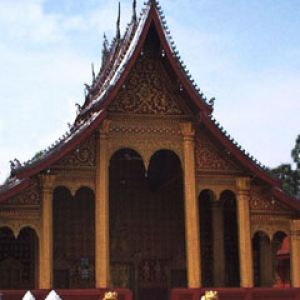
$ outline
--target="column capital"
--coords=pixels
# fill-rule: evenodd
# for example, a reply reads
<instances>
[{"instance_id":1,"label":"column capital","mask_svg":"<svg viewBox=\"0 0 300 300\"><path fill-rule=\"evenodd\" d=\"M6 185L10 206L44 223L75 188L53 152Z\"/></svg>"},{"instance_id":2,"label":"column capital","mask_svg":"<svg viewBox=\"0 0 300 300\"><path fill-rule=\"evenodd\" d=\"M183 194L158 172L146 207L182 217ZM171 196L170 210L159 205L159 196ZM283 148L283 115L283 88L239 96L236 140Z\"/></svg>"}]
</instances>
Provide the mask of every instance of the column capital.
<instances>
[{"instance_id":1,"label":"column capital","mask_svg":"<svg viewBox=\"0 0 300 300\"><path fill-rule=\"evenodd\" d=\"M291 220L290 223L291 234L294 236L298 236L300 239L300 219L294 219L296 220Z\"/></svg>"},{"instance_id":2,"label":"column capital","mask_svg":"<svg viewBox=\"0 0 300 300\"><path fill-rule=\"evenodd\" d=\"M40 174L39 177L40 183L43 191L52 191L56 177L55 175L44 174Z\"/></svg>"},{"instance_id":3,"label":"column capital","mask_svg":"<svg viewBox=\"0 0 300 300\"><path fill-rule=\"evenodd\" d=\"M239 192L246 192L250 191L251 183L251 179L248 177L239 177L237 178L236 179L236 187Z\"/></svg>"},{"instance_id":4,"label":"column capital","mask_svg":"<svg viewBox=\"0 0 300 300\"><path fill-rule=\"evenodd\" d=\"M110 126L111 124L111 120L106 119L104 120L103 120L99 128L100 138L100 139L105 138L106 138L109 132Z\"/></svg>"},{"instance_id":5,"label":"column capital","mask_svg":"<svg viewBox=\"0 0 300 300\"><path fill-rule=\"evenodd\" d=\"M181 132L184 138L188 138L193 139L195 134L195 130L194 130L192 122L181 122L180 125Z\"/></svg>"}]
</instances>

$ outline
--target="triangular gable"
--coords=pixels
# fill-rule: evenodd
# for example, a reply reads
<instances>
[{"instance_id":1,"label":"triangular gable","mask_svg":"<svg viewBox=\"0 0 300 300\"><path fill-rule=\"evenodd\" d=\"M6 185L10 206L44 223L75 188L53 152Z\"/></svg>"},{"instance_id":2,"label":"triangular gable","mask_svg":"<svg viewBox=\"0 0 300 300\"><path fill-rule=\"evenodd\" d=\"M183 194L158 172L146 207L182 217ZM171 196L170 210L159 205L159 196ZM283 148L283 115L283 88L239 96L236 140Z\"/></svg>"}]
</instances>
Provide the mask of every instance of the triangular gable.
<instances>
[{"instance_id":1,"label":"triangular gable","mask_svg":"<svg viewBox=\"0 0 300 300\"><path fill-rule=\"evenodd\" d=\"M151 45L151 41L147 41L142 53L137 60L130 73L123 87L117 96L108 108L108 112L119 113L141 114L158 115L178 115L191 114L183 99L179 95L179 90L178 85L172 82L163 65L164 58L160 55L160 50L156 44L156 47Z\"/></svg>"},{"instance_id":2,"label":"triangular gable","mask_svg":"<svg viewBox=\"0 0 300 300\"><path fill-rule=\"evenodd\" d=\"M92 111L96 111L100 109L106 109L114 100L125 84L126 81L136 62L143 51L143 49L145 42L150 30L155 30L163 52L170 67L176 78L177 86L182 92L189 100L190 104L199 110L208 113L212 113L212 107L206 103L205 99L201 93L196 89L194 81L192 81L188 73L184 68L181 63L178 56L178 52L171 47L166 31L165 27L162 23L161 17L155 3L149 0L149 3L145 9L139 24L138 24L134 35L131 39L129 44L125 46L120 46L120 51L116 58L112 68L109 73L105 78L104 82L99 82L98 87L93 86L92 91L91 98L86 106L84 106L77 120L81 120ZM124 52L121 51L125 48Z\"/></svg>"},{"instance_id":3,"label":"triangular gable","mask_svg":"<svg viewBox=\"0 0 300 300\"><path fill-rule=\"evenodd\" d=\"M254 212L256 211L275 212L292 212L293 210L291 206L285 203L284 203L277 198L273 196L272 191L268 190L269 191L265 191L261 188L256 189L252 188L250 194L250 203L249 201L250 210Z\"/></svg>"},{"instance_id":4,"label":"triangular gable","mask_svg":"<svg viewBox=\"0 0 300 300\"><path fill-rule=\"evenodd\" d=\"M95 134L92 134L85 142L81 144L74 150L70 153L66 155L59 161L54 165L54 168L68 168L68 167L72 168L85 167L83 168L95 167L96 163L96 139Z\"/></svg>"},{"instance_id":5,"label":"triangular gable","mask_svg":"<svg viewBox=\"0 0 300 300\"><path fill-rule=\"evenodd\" d=\"M32 206L36 206L40 205L41 201L41 195L37 181L34 181L31 185L20 193L8 199L5 203L7 205L27 206L28 205Z\"/></svg>"},{"instance_id":6,"label":"triangular gable","mask_svg":"<svg viewBox=\"0 0 300 300\"><path fill-rule=\"evenodd\" d=\"M203 129L202 129L197 132L196 137L195 146L195 154L196 168L197 172L220 173L239 173L243 171L242 168L226 150L227 149L223 147L218 142Z\"/></svg>"},{"instance_id":7,"label":"triangular gable","mask_svg":"<svg viewBox=\"0 0 300 300\"><path fill-rule=\"evenodd\" d=\"M184 115L187 110L182 104L178 98L174 96L174 87L164 70L158 59L153 58L147 51L139 58L132 70L123 88L113 102L108 108L108 112L121 113L139 114L158 115Z\"/></svg>"}]
</instances>

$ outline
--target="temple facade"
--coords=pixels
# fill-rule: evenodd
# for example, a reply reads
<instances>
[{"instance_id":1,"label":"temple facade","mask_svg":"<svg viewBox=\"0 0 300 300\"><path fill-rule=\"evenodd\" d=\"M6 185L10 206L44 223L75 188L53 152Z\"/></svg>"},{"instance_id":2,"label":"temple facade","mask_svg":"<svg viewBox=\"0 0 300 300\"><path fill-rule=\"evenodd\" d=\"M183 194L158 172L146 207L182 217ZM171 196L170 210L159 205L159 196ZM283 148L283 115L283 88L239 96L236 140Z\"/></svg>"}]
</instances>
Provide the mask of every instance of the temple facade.
<instances>
[{"instance_id":1,"label":"temple facade","mask_svg":"<svg viewBox=\"0 0 300 300\"><path fill-rule=\"evenodd\" d=\"M166 298L171 288L228 287L300 287L300 204L282 191L281 182L271 176L265 168L239 146L213 118L213 102L206 99L191 77L176 49L160 6L156 1L148 1L139 16L136 15L135 1L133 1L133 16L123 36L120 32L118 18L116 35L111 44L104 40L102 64L99 74L93 74L92 85L86 85L86 97L69 132L47 149L22 165L17 159L11 163L11 175L0 189L0 290L13 289L52 289L129 288L137 300Z\"/></svg>"}]
</instances>

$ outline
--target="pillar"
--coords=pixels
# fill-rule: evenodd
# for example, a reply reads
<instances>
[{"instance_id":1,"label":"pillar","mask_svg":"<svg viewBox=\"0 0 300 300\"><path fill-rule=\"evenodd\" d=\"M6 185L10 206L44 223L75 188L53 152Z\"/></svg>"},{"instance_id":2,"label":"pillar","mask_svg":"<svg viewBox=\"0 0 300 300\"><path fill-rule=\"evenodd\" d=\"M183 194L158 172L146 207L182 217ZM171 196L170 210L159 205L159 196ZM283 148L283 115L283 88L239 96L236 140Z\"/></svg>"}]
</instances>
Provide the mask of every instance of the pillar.
<instances>
[{"instance_id":1,"label":"pillar","mask_svg":"<svg viewBox=\"0 0 300 300\"><path fill-rule=\"evenodd\" d=\"M104 120L99 131L97 143L96 177L96 185L95 220L95 270L96 288L107 288L109 285L109 269L110 265L109 260L109 194L108 190L109 184L108 167L109 163L107 154L108 150L108 134L110 122L109 120Z\"/></svg>"},{"instance_id":2,"label":"pillar","mask_svg":"<svg viewBox=\"0 0 300 300\"><path fill-rule=\"evenodd\" d=\"M241 287L253 287L253 268L252 247L252 243L250 225L250 211L249 207L250 193L249 195L250 187L250 179L247 177L241 177L236 179L237 198L238 220L239 244L240 271L240 283Z\"/></svg>"},{"instance_id":3,"label":"pillar","mask_svg":"<svg viewBox=\"0 0 300 300\"><path fill-rule=\"evenodd\" d=\"M300 286L300 220L292 220L290 223L291 230L290 243L290 253L291 257L290 258L291 276L292 286L295 287L299 288Z\"/></svg>"},{"instance_id":4,"label":"pillar","mask_svg":"<svg viewBox=\"0 0 300 300\"><path fill-rule=\"evenodd\" d=\"M41 210L41 227L39 249L39 289L51 289L53 286L53 205L52 201L53 197L53 187L55 179L55 176L51 175L40 175L40 180L42 193Z\"/></svg>"},{"instance_id":5,"label":"pillar","mask_svg":"<svg viewBox=\"0 0 300 300\"><path fill-rule=\"evenodd\" d=\"M185 208L185 221L187 264L188 287L193 288L200 287L201 277L200 247L199 220L198 203L196 195L195 161L194 142L194 130L191 122L181 123L181 129L183 137L183 145L184 163L183 167L184 179Z\"/></svg>"},{"instance_id":6,"label":"pillar","mask_svg":"<svg viewBox=\"0 0 300 300\"><path fill-rule=\"evenodd\" d=\"M223 218L223 212L222 207L220 201L212 201L212 216L213 238L213 261L214 287L223 287L224 285L225 266L224 253L224 232L223 227L224 229Z\"/></svg>"}]
</instances>

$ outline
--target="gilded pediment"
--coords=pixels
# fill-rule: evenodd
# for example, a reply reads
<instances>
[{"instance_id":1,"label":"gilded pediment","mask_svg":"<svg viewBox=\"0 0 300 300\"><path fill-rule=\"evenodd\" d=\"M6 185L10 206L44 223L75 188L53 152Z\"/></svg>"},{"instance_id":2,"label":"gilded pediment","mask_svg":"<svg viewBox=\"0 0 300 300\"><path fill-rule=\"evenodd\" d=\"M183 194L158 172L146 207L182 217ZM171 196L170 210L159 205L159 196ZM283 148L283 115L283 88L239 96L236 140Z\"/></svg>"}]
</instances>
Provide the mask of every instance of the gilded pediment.
<instances>
[{"instance_id":1,"label":"gilded pediment","mask_svg":"<svg viewBox=\"0 0 300 300\"><path fill-rule=\"evenodd\" d=\"M273 211L282 212L291 211L291 209L286 205L279 201L270 194L263 193L258 191L251 191L250 199L250 203L249 203L251 211L264 211L268 212Z\"/></svg>"},{"instance_id":2,"label":"gilded pediment","mask_svg":"<svg viewBox=\"0 0 300 300\"><path fill-rule=\"evenodd\" d=\"M148 115L184 115L188 111L184 104L182 99L177 95L179 90L178 85L176 92L176 88L168 76L159 58L150 55L152 54L144 53L139 59L131 71L128 79L115 99L108 109L109 112L118 113L143 114Z\"/></svg>"},{"instance_id":3,"label":"gilded pediment","mask_svg":"<svg viewBox=\"0 0 300 300\"><path fill-rule=\"evenodd\" d=\"M14 205L21 206L28 205L32 205L37 206L35 205L40 205L41 201L41 197L39 187L37 183L35 183L30 186L24 191L11 198L6 201L5 201L4 205Z\"/></svg>"},{"instance_id":4,"label":"gilded pediment","mask_svg":"<svg viewBox=\"0 0 300 300\"><path fill-rule=\"evenodd\" d=\"M199 172L203 171L222 172L228 172L226 171L234 172L241 171L241 169L231 156L230 153L226 152L226 149L223 149L217 146L210 137L206 134L198 133L196 137L196 147L195 152L196 168Z\"/></svg>"},{"instance_id":5,"label":"gilded pediment","mask_svg":"<svg viewBox=\"0 0 300 300\"><path fill-rule=\"evenodd\" d=\"M93 134L92 136L70 153L64 157L57 163L55 167L94 167L95 165L96 158L95 151L95 137Z\"/></svg>"}]
</instances>

